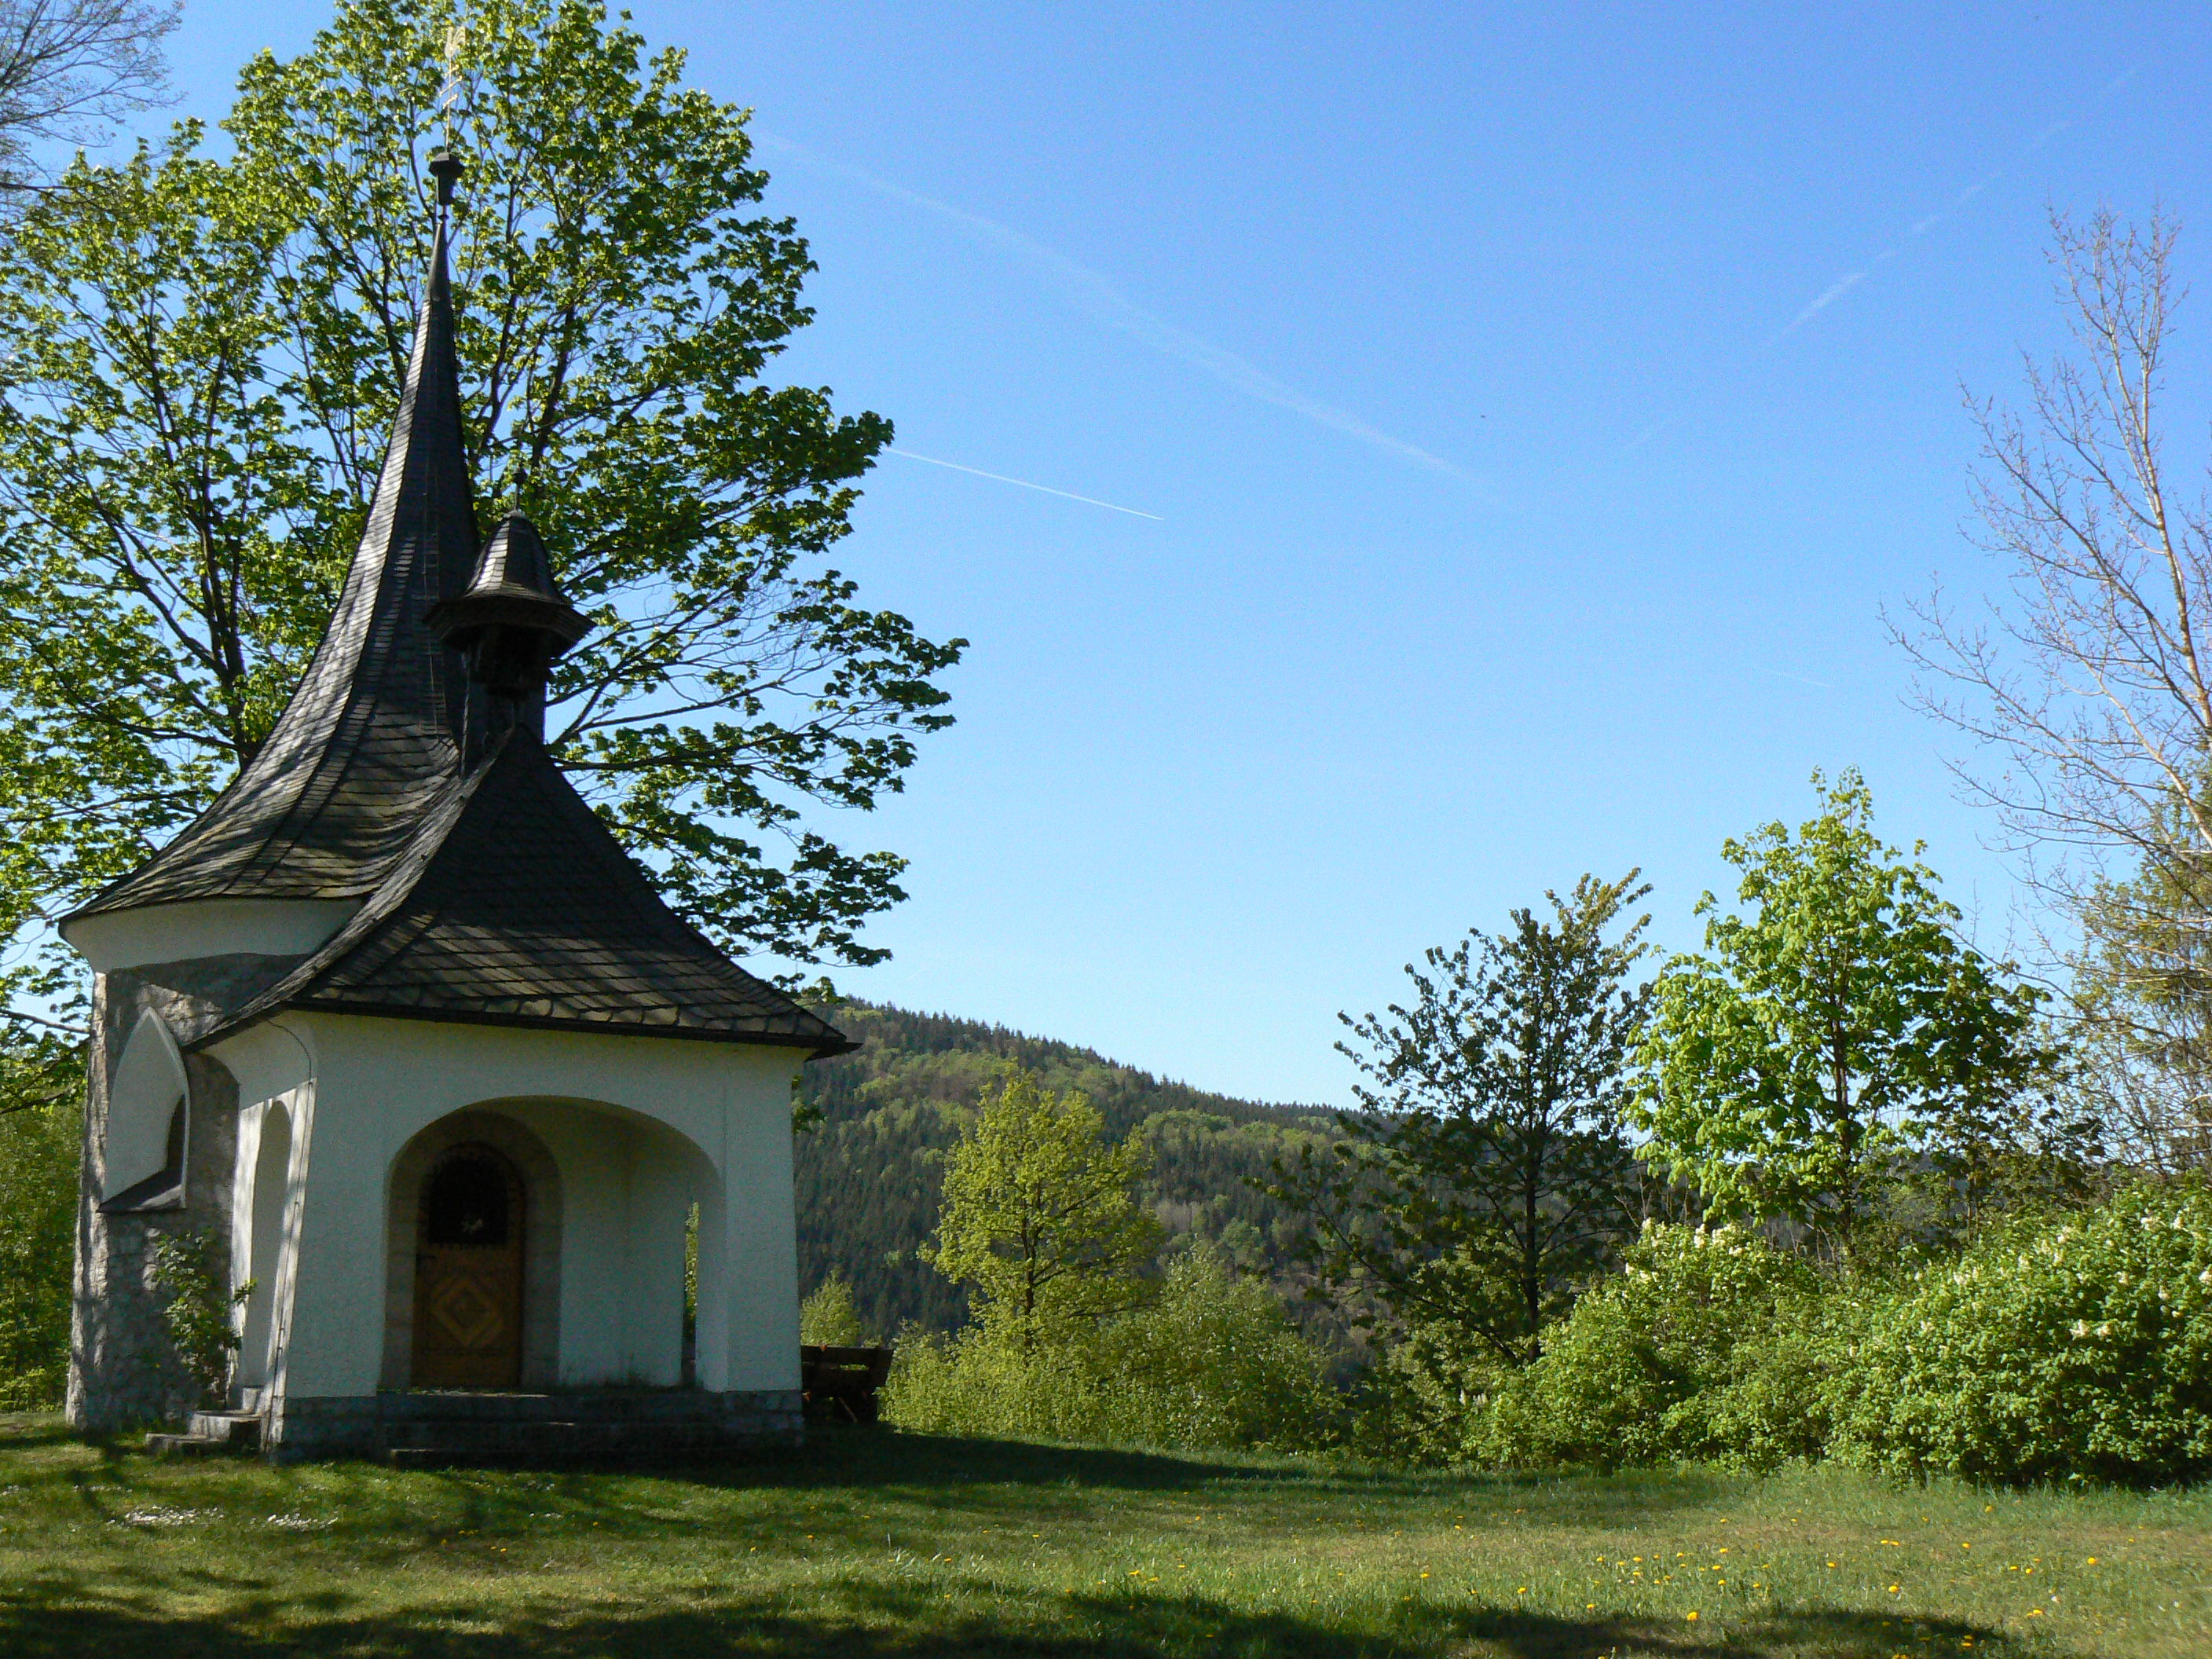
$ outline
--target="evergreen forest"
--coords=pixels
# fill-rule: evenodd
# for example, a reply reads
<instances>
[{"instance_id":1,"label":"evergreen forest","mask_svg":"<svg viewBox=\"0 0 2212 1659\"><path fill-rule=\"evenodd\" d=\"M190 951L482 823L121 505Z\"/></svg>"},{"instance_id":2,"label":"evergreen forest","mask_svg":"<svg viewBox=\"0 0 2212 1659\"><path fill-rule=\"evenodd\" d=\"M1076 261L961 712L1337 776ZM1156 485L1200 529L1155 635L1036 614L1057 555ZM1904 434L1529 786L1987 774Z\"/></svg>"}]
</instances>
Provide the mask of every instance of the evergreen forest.
<instances>
[{"instance_id":1,"label":"evergreen forest","mask_svg":"<svg viewBox=\"0 0 2212 1659\"><path fill-rule=\"evenodd\" d=\"M1237 1267L1271 1279L1307 1320L1323 1316L1322 1307L1299 1300L1296 1252L1310 1225L1303 1216L1253 1184L1265 1179L1274 1158L1336 1133L1334 1115L1318 1108L1267 1104L1210 1093L1117 1063L1090 1049L974 1020L848 1001L830 1015L860 1046L854 1053L810 1064L802 1077L802 1120L813 1125L794 1142L801 1288L811 1293L834 1273L847 1279L863 1331L882 1340L910 1326L940 1334L960 1328L969 1315L965 1290L931 1267L917 1253L939 1224L945 1156L975 1115L985 1090L1008 1064L1034 1074L1055 1091L1079 1091L1092 1102L1115 1139L1138 1130L1153 1157L1142 1195L1173 1251L1190 1241L1216 1244Z\"/></svg>"}]
</instances>

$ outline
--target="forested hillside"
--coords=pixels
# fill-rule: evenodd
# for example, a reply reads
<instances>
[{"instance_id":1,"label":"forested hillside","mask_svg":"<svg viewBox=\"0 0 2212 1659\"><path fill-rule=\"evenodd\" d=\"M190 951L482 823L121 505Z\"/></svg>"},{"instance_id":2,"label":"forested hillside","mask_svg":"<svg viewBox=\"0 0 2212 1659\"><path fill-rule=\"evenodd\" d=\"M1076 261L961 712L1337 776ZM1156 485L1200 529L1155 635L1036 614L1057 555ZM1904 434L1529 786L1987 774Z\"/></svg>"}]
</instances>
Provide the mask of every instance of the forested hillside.
<instances>
[{"instance_id":1,"label":"forested hillside","mask_svg":"<svg viewBox=\"0 0 2212 1659\"><path fill-rule=\"evenodd\" d=\"M942 1156L1000 1066L1011 1060L1036 1073L1051 1090L1080 1089L1091 1098L1116 1138L1140 1126L1154 1159L1146 1195L1176 1249L1193 1237L1217 1243L1245 1267L1265 1272L1291 1291L1287 1256L1304 1224L1248 1185L1246 1176L1265 1175L1271 1154L1331 1130L1331 1115L1318 1109L1265 1105L1205 1092L1115 1063L1092 1051L969 1020L849 1002L830 1017L863 1046L855 1053L805 1067L803 1098L821 1112L821 1121L797 1139L797 1193L801 1287L811 1291L834 1267L847 1273L863 1322L881 1338L911 1322L946 1331L965 1318L963 1295L917 1256L938 1218Z\"/></svg>"}]
</instances>

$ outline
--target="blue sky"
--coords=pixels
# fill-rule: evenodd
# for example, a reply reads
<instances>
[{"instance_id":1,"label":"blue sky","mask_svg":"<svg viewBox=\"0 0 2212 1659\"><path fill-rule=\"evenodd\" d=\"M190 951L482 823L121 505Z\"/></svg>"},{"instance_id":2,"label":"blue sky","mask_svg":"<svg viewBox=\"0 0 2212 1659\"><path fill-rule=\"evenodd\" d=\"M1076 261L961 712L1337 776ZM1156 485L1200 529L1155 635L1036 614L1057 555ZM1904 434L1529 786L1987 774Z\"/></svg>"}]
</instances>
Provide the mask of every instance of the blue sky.
<instances>
[{"instance_id":1,"label":"blue sky","mask_svg":"<svg viewBox=\"0 0 2212 1659\"><path fill-rule=\"evenodd\" d=\"M872 601L974 643L951 682L959 726L929 744L902 799L833 833L908 856L910 902L871 929L895 960L838 980L854 993L1068 1038L1200 1085L1265 1098L1343 1099L1335 1016L1395 998L1404 962L1589 871L1645 870L1659 940L1693 945L1698 894L1726 880L1723 838L1810 809L1809 772L1860 765L1891 840L1920 839L1987 941L2002 943L2014 889L1984 819L1954 800L1943 764L1957 744L1902 704L1909 674L1879 615L1942 577L1971 593L1990 573L1962 534L1974 442L1960 392L2012 396L2022 349L2046 354L2063 334L2044 258L2048 209L2178 214L2184 270L2204 268L2211 13L2183 6L1609 7L794 3L633 6L651 40L689 47L693 82L754 109L771 198L812 240L817 319L777 371L897 422L840 560ZM298 50L327 11L190 0L173 56L186 110L216 115L252 49ZM2194 473L2207 415L2201 301L2178 343L2172 459ZM1033 482L1091 501L1021 488L932 461Z\"/></svg>"}]
</instances>

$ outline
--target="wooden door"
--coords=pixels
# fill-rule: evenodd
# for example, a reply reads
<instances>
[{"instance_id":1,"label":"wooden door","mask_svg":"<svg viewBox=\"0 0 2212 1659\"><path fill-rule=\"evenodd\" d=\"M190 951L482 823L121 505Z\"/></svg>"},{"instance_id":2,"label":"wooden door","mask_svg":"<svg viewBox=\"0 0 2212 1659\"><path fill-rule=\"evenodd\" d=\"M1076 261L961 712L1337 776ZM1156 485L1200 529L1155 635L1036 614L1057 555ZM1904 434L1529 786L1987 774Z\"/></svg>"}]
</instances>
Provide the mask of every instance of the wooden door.
<instances>
[{"instance_id":1,"label":"wooden door","mask_svg":"<svg viewBox=\"0 0 2212 1659\"><path fill-rule=\"evenodd\" d=\"M520 1382L525 1193L519 1173L504 1156L487 1146L455 1147L434 1165L423 1186L418 1226L412 1353L412 1382L418 1388L514 1389Z\"/></svg>"}]
</instances>

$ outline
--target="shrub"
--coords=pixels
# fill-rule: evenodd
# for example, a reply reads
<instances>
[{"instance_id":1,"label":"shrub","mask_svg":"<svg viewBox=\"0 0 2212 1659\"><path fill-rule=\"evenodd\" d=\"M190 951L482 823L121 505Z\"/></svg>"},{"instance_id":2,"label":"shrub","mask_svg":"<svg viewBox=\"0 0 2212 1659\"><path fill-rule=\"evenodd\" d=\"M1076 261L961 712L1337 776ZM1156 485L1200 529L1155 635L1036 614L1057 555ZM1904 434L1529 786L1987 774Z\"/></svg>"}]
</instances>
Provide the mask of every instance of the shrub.
<instances>
[{"instance_id":1,"label":"shrub","mask_svg":"<svg viewBox=\"0 0 2212 1659\"><path fill-rule=\"evenodd\" d=\"M223 1243L210 1229L188 1229L173 1232L153 1232L149 1238L154 1281L161 1298L162 1313L177 1359L204 1406L220 1406L240 1339L234 1316L256 1288L249 1280L233 1291L228 1286Z\"/></svg>"},{"instance_id":2,"label":"shrub","mask_svg":"<svg viewBox=\"0 0 2212 1659\"><path fill-rule=\"evenodd\" d=\"M82 1124L81 1107L73 1091L64 1103L0 1111L0 1410L45 1409L59 1405L66 1382L71 1309L71 1285Z\"/></svg>"},{"instance_id":3,"label":"shrub","mask_svg":"<svg viewBox=\"0 0 2212 1659\"><path fill-rule=\"evenodd\" d=\"M1297 1334L1276 1297L1262 1284L1237 1276L1212 1252L1194 1249L1175 1261L1153 1304L1024 1352L1014 1333L975 1326L952 1340L909 1337L902 1343L883 1397L883 1417L901 1427L933 1432L1203 1449L1314 1447L1328 1437L1335 1401L1322 1379L1321 1356Z\"/></svg>"},{"instance_id":4,"label":"shrub","mask_svg":"<svg viewBox=\"0 0 2212 1659\"><path fill-rule=\"evenodd\" d=\"M1067 1342L1023 1350L1017 1340L1002 1332L971 1326L953 1338L911 1333L902 1334L879 1400L881 1419L906 1430L941 1434L1055 1441L1106 1439L1103 1403L1091 1354Z\"/></svg>"},{"instance_id":5,"label":"shrub","mask_svg":"<svg viewBox=\"0 0 2212 1659\"><path fill-rule=\"evenodd\" d=\"M1817 1450L1822 1426L1806 1405L1816 1398L1820 1344L1806 1340L1816 1317L1818 1279L1810 1266L1741 1228L1700 1229L1648 1224L1620 1272L1586 1293L1568 1317L1547 1328L1542 1356L1503 1381L1486 1409L1469 1417L1463 1456L1502 1467L1581 1466L1604 1469L1679 1459L1710 1459L1757 1469Z\"/></svg>"},{"instance_id":6,"label":"shrub","mask_svg":"<svg viewBox=\"0 0 2212 1659\"><path fill-rule=\"evenodd\" d=\"M831 1346L858 1346L866 1344L867 1339L854 1304L851 1283L842 1272L833 1270L800 1304L800 1339L802 1345Z\"/></svg>"},{"instance_id":7,"label":"shrub","mask_svg":"<svg viewBox=\"0 0 2212 1659\"><path fill-rule=\"evenodd\" d=\"M1263 1283L1237 1274L1214 1253L1194 1249L1175 1261L1154 1305L1102 1328L1100 1371L1109 1394L1106 1413L1112 1440L1175 1446L1301 1448L1320 1444L1334 1413L1334 1399L1322 1380L1322 1358L1292 1325L1279 1297Z\"/></svg>"},{"instance_id":8,"label":"shrub","mask_svg":"<svg viewBox=\"0 0 2212 1659\"><path fill-rule=\"evenodd\" d=\"M1511 1368L1492 1347L1462 1323L1439 1318L1412 1322L1358 1378L1352 1391L1350 1440L1358 1454L1379 1462L1422 1466L1465 1462L1470 1428Z\"/></svg>"},{"instance_id":9,"label":"shrub","mask_svg":"<svg viewBox=\"0 0 2212 1659\"><path fill-rule=\"evenodd\" d=\"M1905 1292L1875 1310L1834 1385L1838 1456L1907 1476L1941 1471L1975 1480L2026 1482L2070 1477L2141 1484L2191 1479L2212 1470L2212 1192L2197 1179L2167 1187L2136 1186L2094 1211L2002 1224L1952 1263L1922 1273Z\"/></svg>"}]
</instances>

